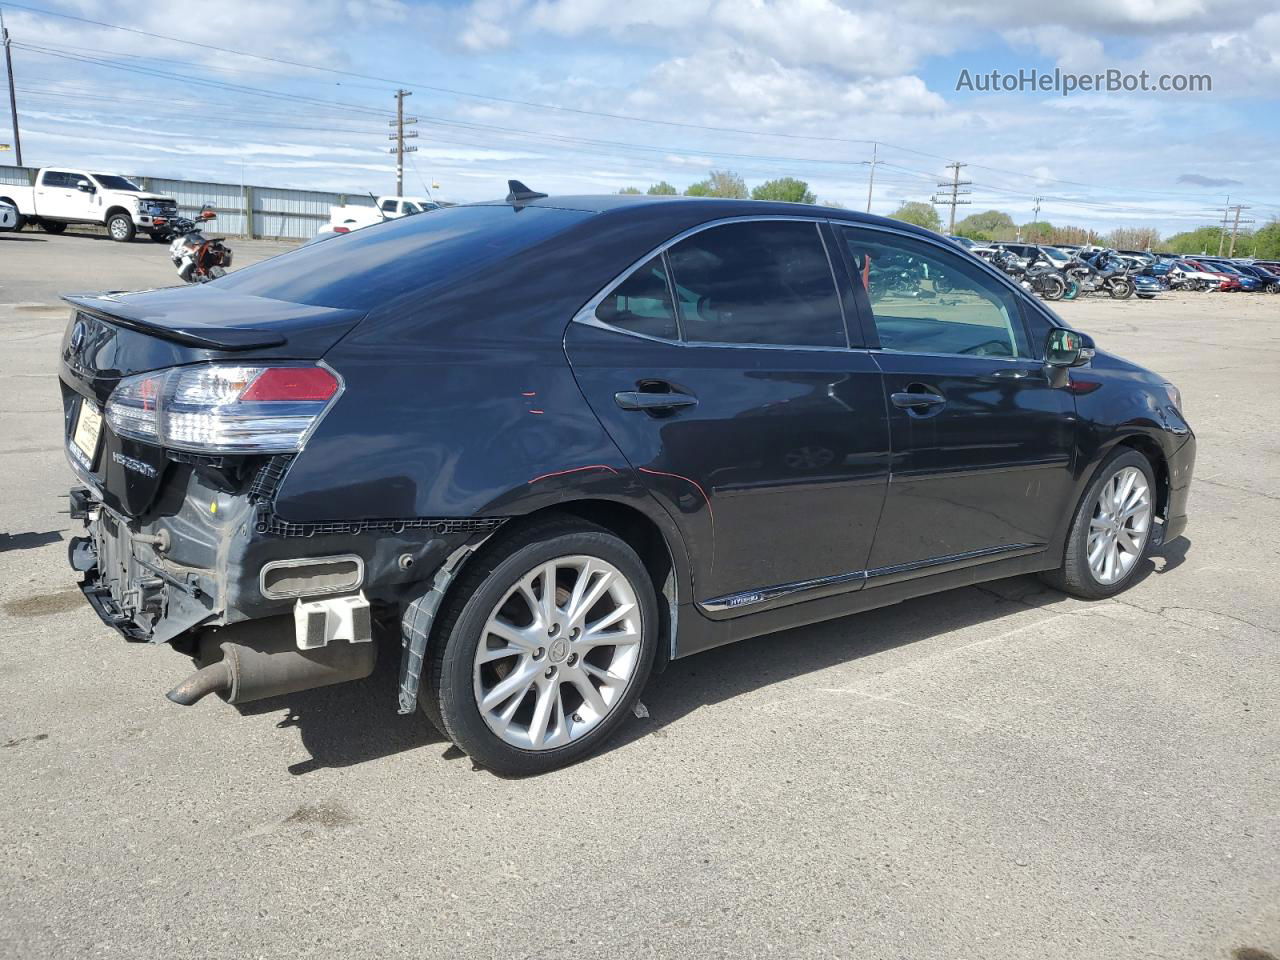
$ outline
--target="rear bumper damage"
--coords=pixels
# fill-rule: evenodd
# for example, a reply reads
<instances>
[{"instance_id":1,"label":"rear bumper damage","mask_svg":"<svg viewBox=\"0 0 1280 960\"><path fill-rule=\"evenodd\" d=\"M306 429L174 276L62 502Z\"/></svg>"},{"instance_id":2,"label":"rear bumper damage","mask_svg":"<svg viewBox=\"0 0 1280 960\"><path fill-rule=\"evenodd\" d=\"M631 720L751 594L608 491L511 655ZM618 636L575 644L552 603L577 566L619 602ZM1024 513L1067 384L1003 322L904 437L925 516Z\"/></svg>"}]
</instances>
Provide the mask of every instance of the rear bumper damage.
<instances>
[{"instance_id":1,"label":"rear bumper damage","mask_svg":"<svg viewBox=\"0 0 1280 960\"><path fill-rule=\"evenodd\" d=\"M438 583L442 569L451 571L501 520L378 520L354 523L292 523L273 515L271 494L283 468L268 461L252 476L237 484L225 472L196 464L174 464L164 493L144 516L130 518L106 505L80 470L84 484L70 491L71 517L84 523L84 532L70 541L68 562L81 575L80 589L100 618L130 642L168 643L193 657L202 668L169 693L172 700L188 705L211 692L234 704L367 676L375 664L374 618L395 619L412 601ZM416 689L424 643L406 644L402 685Z\"/></svg>"}]
</instances>

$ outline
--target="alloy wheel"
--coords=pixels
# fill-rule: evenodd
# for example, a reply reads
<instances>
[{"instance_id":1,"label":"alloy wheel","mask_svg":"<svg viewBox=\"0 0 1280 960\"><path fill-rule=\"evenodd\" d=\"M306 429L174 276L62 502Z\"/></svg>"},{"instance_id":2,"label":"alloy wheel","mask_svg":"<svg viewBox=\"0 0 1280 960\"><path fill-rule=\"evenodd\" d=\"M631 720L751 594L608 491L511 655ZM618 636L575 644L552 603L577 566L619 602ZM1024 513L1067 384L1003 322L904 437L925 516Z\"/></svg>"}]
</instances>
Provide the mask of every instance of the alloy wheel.
<instances>
[{"instance_id":1,"label":"alloy wheel","mask_svg":"<svg viewBox=\"0 0 1280 960\"><path fill-rule=\"evenodd\" d=\"M1112 585L1126 578L1142 555L1150 530L1152 506L1149 484L1143 472L1136 467L1128 466L1117 472L1104 484L1095 504L1089 527L1087 556L1091 574L1100 585Z\"/></svg>"},{"instance_id":2,"label":"alloy wheel","mask_svg":"<svg viewBox=\"0 0 1280 960\"><path fill-rule=\"evenodd\" d=\"M544 562L522 576L492 609L483 629L472 666L475 703L488 728L503 741L520 749L540 751L558 748L580 739L602 723L624 696L640 664L642 629L640 606L633 584L614 565L597 557L576 554Z\"/></svg>"}]
</instances>

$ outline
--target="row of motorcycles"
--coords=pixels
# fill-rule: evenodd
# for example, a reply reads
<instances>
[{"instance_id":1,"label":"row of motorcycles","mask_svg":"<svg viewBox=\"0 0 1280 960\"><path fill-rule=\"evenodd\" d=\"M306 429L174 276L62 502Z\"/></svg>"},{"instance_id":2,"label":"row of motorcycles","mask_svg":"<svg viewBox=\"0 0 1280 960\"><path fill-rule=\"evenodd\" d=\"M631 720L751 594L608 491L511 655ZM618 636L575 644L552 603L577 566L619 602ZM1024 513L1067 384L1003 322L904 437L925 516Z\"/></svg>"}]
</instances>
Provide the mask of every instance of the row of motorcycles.
<instances>
[{"instance_id":1,"label":"row of motorcycles","mask_svg":"<svg viewBox=\"0 0 1280 960\"><path fill-rule=\"evenodd\" d=\"M155 219L153 235L157 240L170 242L169 255L180 278L187 283L203 283L225 275L232 262L232 252L225 242L225 238L207 237L201 228L217 217L215 211L207 203L193 219L179 216Z\"/></svg>"},{"instance_id":2,"label":"row of motorcycles","mask_svg":"<svg viewBox=\"0 0 1280 960\"><path fill-rule=\"evenodd\" d=\"M1039 254L1030 259L1024 259L998 245L989 260L992 264L1044 299L1052 301L1072 299L1092 293L1105 293L1113 299L1126 300L1136 293L1136 284L1130 275L1130 267L1118 258L1115 250L1100 250L1093 253L1074 255L1061 270Z\"/></svg>"}]
</instances>

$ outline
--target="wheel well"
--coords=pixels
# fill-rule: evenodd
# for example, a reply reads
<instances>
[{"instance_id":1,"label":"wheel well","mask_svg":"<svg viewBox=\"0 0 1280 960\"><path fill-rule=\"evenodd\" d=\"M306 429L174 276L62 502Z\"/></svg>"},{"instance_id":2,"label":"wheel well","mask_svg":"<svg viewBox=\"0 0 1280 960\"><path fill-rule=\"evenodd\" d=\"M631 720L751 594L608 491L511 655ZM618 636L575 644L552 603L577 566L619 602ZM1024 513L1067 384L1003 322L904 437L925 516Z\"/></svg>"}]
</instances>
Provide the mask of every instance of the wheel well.
<instances>
[{"instance_id":1,"label":"wheel well","mask_svg":"<svg viewBox=\"0 0 1280 960\"><path fill-rule=\"evenodd\" d=\"M500 530L504 535L528 524L544 521L558 515L577 518L604 528L617 536L636 551L650 576L658 603L660 631L654 666L655 671L663 670L670 657L678 599L677 577L672 549L658 525L638 509L615 501L601 500L583 500L563 503L509 520Z\"/></svg>"},{"instance_id":2,"label":"wheel well","mask_svg":"<svg viewBox=\"0 0 1280 960\"><path fill-rule=\"evenodd\" d=\"M132 212L123 206L113 206L108 209L104 215L104 223L117 213L127 215L132 221Z\"/></svg>"},{"instance_id":3,"label":"wheel well","mask_svg":"<svg viewBox=\"0 0 1280 960\"><path fill-rule=\"evenodd\" d=\"M1167 461L1159 445L1148 437L1137 435L1123 437L1116 445L1116 449L1123 447L1131 448L1144 455L1149 462L1156 480L1157 492L1156 515L1163 519L1167 519L1167 513L1170 489Z\"/></svg>"}]
</instances>

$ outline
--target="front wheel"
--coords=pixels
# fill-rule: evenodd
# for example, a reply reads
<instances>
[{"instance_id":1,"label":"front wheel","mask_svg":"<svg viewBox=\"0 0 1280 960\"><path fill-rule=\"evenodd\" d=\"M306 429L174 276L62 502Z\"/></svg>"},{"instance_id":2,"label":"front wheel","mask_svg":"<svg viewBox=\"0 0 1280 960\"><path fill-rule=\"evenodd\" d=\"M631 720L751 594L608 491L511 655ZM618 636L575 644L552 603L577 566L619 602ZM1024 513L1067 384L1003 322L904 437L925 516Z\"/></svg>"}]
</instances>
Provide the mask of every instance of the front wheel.
<instances>
[{"instance_id":1,"label":"front wheel","mask_svg":"<svg viewBox=\"0 0 1280 960\"><path fill-rule=\"evenodd\" d=\"M125 214L116 214L109 218L106 225L109 236L114 242L130 242L135 236L135 227L131 218Z\"/></svg>"},{"instance_id":2,"label":"front wheel","mask_svg":"<svg viewBox=\"0 0 1280 960\"><path fill-rule=\"evenodd\" d=\"M1134 283L1130 280L1126 279L1118 279L1111 282L1108 287L1108 292L1111 298L1119 300L1128 300L1134 293L1136 288Z\"/></svg>"},{"instance_id":3,"label":"front wheel","mask_svg":"<svg viewBox=\"0 0 1280 960\"><path fill-rule=\"evenodd\" d=\"M1077 507L1069 532L1062 567L1043 575L1047 582L1066 593L1086 599L1102 599L1118 593L1130 584L1148 551L1155 517L1156 484L1150 463L1144 455L1129 448L1121 448L1100 467Z\"/></svg>"},{"instance_id":4,"label":"front wheel","mask_svg":"<svg viewBox=\"0 0 1280 960\"><path fill-rule=\"evenodd\" d=\"M419 702L433 723L476 762L502 775L535 775L570 764L595 750L617 729L638 698L652 666L658 634L657 602L653 582L633 549L610 532L580 521L556 520L534 526L483 554L454 590L431 641L429 663Z\"/></svg>"},{"instance_id":5,"label":"front wheel","mask_svg":"<svg viewBox=\"0 0 1280 960\"><path fill-rule=\"evenodd\" d=\"M1057 301L1062 299L1066 292L1067 288L1066 282L1060 276L1048 275L1038 280L1039 294L1047 301Z\"/></svg>"}]
</instances>

